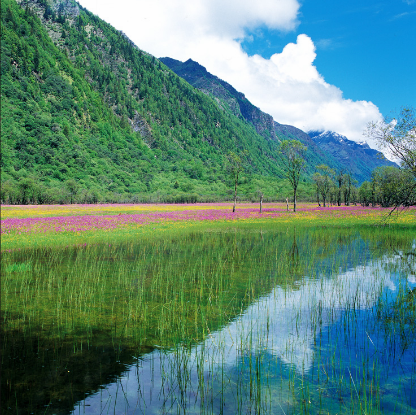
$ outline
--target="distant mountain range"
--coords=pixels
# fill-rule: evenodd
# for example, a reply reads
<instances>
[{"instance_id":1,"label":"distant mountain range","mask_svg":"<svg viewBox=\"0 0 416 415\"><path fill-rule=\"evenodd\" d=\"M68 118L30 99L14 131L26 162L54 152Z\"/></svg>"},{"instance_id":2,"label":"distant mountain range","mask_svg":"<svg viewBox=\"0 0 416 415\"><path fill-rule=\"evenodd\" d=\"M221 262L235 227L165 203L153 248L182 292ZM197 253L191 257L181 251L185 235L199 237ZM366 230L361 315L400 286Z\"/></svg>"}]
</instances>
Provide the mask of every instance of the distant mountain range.
<instances>
[{"instance_id":1,"label":"distant mountain range","mask_svg":"<svg viewBox=\"0 0 416 415\"><path fill-rule=\"evenodd\" d=\"M361 180L371 178L371 173L376 167L385 166L397 166L397 164L389 160L380 152L369 147L369 145L365 142L358 143L347 139L347 137L331 131L309 131L308 134L312 139L322 150L336 158L344 167L345 171L351 172L357 179Z\"/></svg>"},{"instance_id":2,"label":"distant mountain range","mask_svg":"<svg viewBox=\"0 0 416 415\"><path fill-rule=\"evenodd\" d=\"M396 164L386 159L382 153L369 147L367 143L356 143L332 131L310 131L306 133L294 126L280 124L270 115L265 113L248 101L244 94L238 91L226 82L208 72L206 68L191 59L183 62L167 57L158 59L193 86L215 99L219 106L253 125L257 132L267 139L278 140L289 138L297 139L305 144L309 148L308 162L314 165L324 163L335 169L350 172L360 183L370 179L372 170L380 166L397 166Z\"/></svg>"}]
</instances>

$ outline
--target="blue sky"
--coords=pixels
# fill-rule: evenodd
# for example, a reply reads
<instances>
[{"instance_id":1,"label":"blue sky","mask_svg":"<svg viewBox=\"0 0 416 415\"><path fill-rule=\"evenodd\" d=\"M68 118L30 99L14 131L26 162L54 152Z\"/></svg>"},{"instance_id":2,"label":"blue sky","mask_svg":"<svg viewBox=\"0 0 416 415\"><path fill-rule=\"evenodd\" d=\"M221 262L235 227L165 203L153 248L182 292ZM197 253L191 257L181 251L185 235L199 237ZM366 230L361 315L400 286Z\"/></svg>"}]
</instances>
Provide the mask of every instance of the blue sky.
<instances>
[{"instance_id":1,"label":"blue sky","mask_svg":"<svg viewBox=\"0 0 416 415\"><path fill-rule=\"evenodd\" d=\"M126 34L142 49L158 57L169 57L183 61L191 58L244 93L251 102L283 124L293 125L303 130L322 129L335 131L355 141L367 140L362 134L369 121L377 121L404 106L416 106L416 82L414 78L416 71L416 0L366 1L288 0L118 0L79 0L82 5ZM377 148L376 143L368 141L372 147Z\"/></svg>"},{"instance_id":2,"label":"blue sky","mask_svg":"<svg viewBox=\"0 0 416 415\"><path fill-rule=\"evenodd\" d=\"M364 2L355 0L343 1L314 0L316 1L302 1L298 18L300 23L294 31L284 32L277 30L269 30L266 26L259 27L252 31L247 31L247 38L241 43L248 55L259 54L267 58L290 42L295 42L298 34L304 33L311 37L316 47L317 56L314 62L316 67L328 83L338 86L344 93L344 97L356 100L368 100L377 105L383 115L387 116L393 111L398 112L403 105L416 106L416 1L386 1L368 0Z\"/></svg>"}]
</instances>

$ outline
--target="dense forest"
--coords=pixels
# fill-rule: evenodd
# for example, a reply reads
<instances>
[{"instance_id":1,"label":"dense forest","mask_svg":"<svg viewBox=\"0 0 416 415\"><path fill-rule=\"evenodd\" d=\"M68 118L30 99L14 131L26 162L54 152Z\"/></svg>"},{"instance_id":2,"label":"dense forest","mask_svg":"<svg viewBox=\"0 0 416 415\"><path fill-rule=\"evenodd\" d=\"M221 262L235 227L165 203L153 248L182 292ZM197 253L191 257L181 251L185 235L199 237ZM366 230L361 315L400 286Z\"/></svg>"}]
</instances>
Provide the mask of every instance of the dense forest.
<instances>
[{"instance_id":1,"label":"dense forest","mask_svg":"<svg viewBox=\"0 0 416 415\"><path fill-rule=\"evenodd\" d=\"M79 6L69 10L65 7L55 10L44 1L32 1L19 5L13 0L2 0L2 54L1 58L2 100L2 199L12 202L20 198L22 202L61 202L72 192L78 201L92 202L100 200L117 201L141 199L158 200L209 199L226 198L228 193L228 179L225 168L227 152L248 149L247 170L250 180L272 183L283 176L277 157L277 142L266 141L255 132L252 126L219 109L213 101L174 74L153 57L135 47L124 35Z\"/></svg>"},{"instance_id":2,"label":"dense forest","mask_svg":"<svg viewBox=\"0 0 416 415\"><path fill-rule=\"evenodd\" d=\"M291 194L279 151L279 138L260 136L253 125L225 108L178 76L156 58L141 50L123 34L71 0L20 0L1 0L1 171L1 203L37 203L158 202L186 202L227 200L232 197L232 180L227 169L230 151L243 158L244 171L239 180L239 196L247 200L255 199L260 192L266 200L283 200ZM298 190L298 198L315 199L316 187L312 179L316 166L308 163Z\"/></svg>"}]
</instances>

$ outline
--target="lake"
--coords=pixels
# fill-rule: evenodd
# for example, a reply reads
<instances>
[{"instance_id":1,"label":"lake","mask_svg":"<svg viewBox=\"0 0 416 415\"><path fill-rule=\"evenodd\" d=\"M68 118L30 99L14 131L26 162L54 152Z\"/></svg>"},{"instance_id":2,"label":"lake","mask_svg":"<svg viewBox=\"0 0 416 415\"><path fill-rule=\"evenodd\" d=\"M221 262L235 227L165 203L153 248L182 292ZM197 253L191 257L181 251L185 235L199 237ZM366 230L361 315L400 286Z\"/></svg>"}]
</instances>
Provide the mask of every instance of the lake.
<instances>
[{"instance_id":1,"label":"lake","mask_svg":"<svg viewBox=\"0 0 416 415\"><path fill-rule=\"evenodd\" d=\"M2 254L2 413L67 414L299 414L416 414L416 312L415 241L411 232L377 228L364 230L286 226L213 227L173 236L166 234L134 240L51 248L24 249Z\"/></svg>"}]
</instances>

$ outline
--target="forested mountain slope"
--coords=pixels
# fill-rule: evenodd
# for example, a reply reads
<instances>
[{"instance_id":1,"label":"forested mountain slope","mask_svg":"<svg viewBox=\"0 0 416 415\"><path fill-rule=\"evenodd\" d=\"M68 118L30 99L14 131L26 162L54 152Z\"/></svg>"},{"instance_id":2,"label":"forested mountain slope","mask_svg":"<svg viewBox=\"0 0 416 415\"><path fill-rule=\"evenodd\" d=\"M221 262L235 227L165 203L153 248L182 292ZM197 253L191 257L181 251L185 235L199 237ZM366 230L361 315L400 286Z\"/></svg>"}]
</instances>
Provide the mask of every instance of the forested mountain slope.
<instances>
[{"instance_id":1,"label":"forested mountain slope","mask_svg":"<svg viewBox=\"0 0 416 415\"><path fill-rule=\"evenodd\" d=\"M239 113L231 110L212 97L193 87L154 57L139 49L121 32L70 0L1 0L1 116L1 199L3 203L46 203L114 201L206 201L227 199L231 192L231 182L226 168L228 151L242 155L245 150L245 170L239 191L243 198L251 198L260 190L267 198L286 198L288 189L278 152L279 140L292 135L274 134L276 123L241 96ZM311 142L306 175L300 190L300 197L314 193L308 179L318 163L326 162L333 165L333 160L321 156L314 150Z\"/></svg>"},{"instance_id":2,"label":"forested mountain slope","mask_svg":"<svg viewBox=\"0 0 416 415\"><path fill-rule=\"evenodd\" d=\"M277 142L258 135L252 125L219 108L213 100L189 85L152 56L140 50L122 33L70 0L50 2L43 0L21 1L19 6L14 0L2 0L2 55L1 59L2 89L2 199L11 201L24 191L24 202L36 198L40 202L67 196L73 186L63 186L68 180L75 179L78 196L82 191L89 201L99 197L124 199L133 196L182 197L187 193L203 197L226 197L228 188L225 166L227 152L248 150L247 173L275 181L283 176L277 152Z\"/></svg>"},{"instance_id":3,"label":"forested mountain slope","mask_svg":"<svg viewBox=\"0 0 416 415\"><path fill-rule=\"evenodd\" d=\"M241 119L245 120L253 125L258 133L268 139L278 139L274 130L274 122L272 116L263 112L248 100L243 93L237 91L234 87L207 71L205 67L190 59L183 63L177 60L167 57L159 59L163 63L171 69L178 75L196 88L213 97L220 107L230 112Z\"/></svg>"},{"instance_id":4,"label":"forested mountain slope","mask_svg":"<svg viewBox=\"0 0 416 415\"><path fill-rule=\"evenodd\" d=\"M328 140L315 138L321 133L313 132L307 133L293 126L281 124L273 120L272 116L263 112L248 101L244 95L229 84L209 72L201 65L191 59L183 62L171 58L165 57L159 59L176 73L192 85L215 99L219 106L252 124L258 133L268 139L280 140L286 138L299 140L308 147L307 161L309 166L315 166L323 163L338 171L350 172L355 179L360 183L366 180L370 180L372 170L377 167L395 164L383 158L382 153L351 141L344 136L344 140Z\"/></svg>"}]
</instances>

